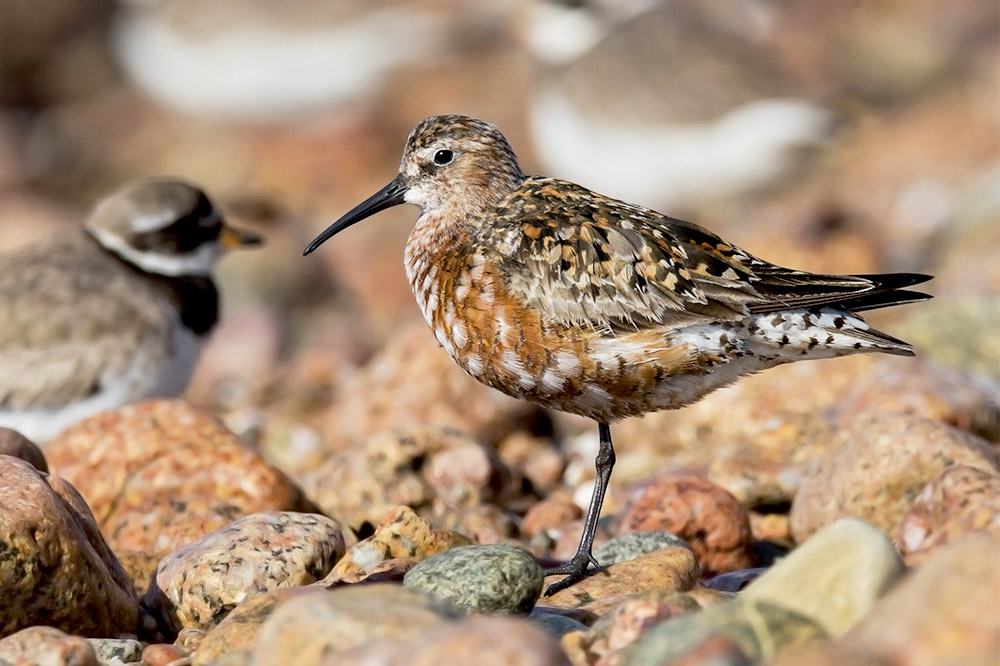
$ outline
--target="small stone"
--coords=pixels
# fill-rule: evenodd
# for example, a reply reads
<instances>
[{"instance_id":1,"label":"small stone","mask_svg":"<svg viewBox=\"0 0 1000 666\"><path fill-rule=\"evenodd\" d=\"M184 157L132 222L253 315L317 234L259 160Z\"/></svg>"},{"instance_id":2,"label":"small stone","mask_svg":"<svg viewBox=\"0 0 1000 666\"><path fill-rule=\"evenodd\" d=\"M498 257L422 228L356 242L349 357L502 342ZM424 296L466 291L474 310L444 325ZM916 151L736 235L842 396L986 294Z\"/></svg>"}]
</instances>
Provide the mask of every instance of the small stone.
<instances>
[{"instance_id":1,"label":"small stone","mask_svg":"<svg viewBox=\"0 0 1000 666\"><path fill-rule=\"evenodd\" d=\"M875 527L856 519L841 519L818 532L771 568L742 592L741 597L781 606L811 618L821 625L830 636L841 636L868 613L876 603L900 578L904 572L903 564L889 539Z\"/></svg>"},{"instance_id":2,"label":"small stone","mask_svg":"<svg viewBox=\"0 0 1000 666\"><path fill-rule=\"evenodd\" d=\"M342 653L371 641L422 635L459 617L460 611L419 591L396 584L375 583L343 586L327 591L312 586L309 593L296 596L279 605L261 627L250 663L254 666L268 666L293 663L297 666L312 666L326 663Z\"/></svg>"},{"instance_id":3,"label":"small stone","mask_svg":"<svg viewBox=\"0 0 1000 666\"><path fill-rule=\"evenodd\" d=\"M749 518L746 510L732 495L704 478L692 475L660 478L641 487L628 504L622 516L620 533L647 531L666 531L683 539L696 554L705 574L719 573L747 568L752 565L749 548L750 538Z\"/></svg>"},{"instance_id":4,"label":"small stone","mask_svg":"<svg viewBox=\"0 0 1000 666\"><path fill-rule=\"evenodd\" d=\"M521 523L521 534L530 539L542 534L546 534L552 537L564 530L567 524L583 517L583 511L572 499L567 493L556 493L532 505L528 510Z\"/></svg>"},{"instance_id":5,"label":"small stone","mask_svg":"<svg viewBox=\"0 0 1000 666\"><path fill-rule=\"evenodd\" d=\"M372 565L364 570L357 570L342 574L338 573L336 569L332 571L321 581L315 584L322 587L329 589L339 585L354 584L362 582L393 582L402 583L406 573L418 564L416 559L403 557L385 560Z\"/></svg>"},{"instance_id":6,"label":"small stone","mask_svg":"<svg viewBox=\"0 0 1000 666\"><path fill-rule=\"evenodd\" d=\"M432 628L425 633L398 639L374 641L339 655L336 659L323 662L324 666L334 666L338 664L363 664L367 666L465 666L472 664L479 666L570 666L556 639L526 620L515 617L472 617L462 621Z\"/></svg>"},{"instance_id":7,"label":"small stone","mask_svg":"<svg viewBox=\"0 0 1000 666\"><path fill-rule=\"evenodd\" d=\"M389 559L410 558L420 561L454 547L472 544L471 539L452 531L433 529L429 523L408 507L400 506L389 511L378 524L373 535L355 544L336 565L332 573L337 576L365 572Z\"/></svg>"},{"instance_id":8,"label":"small stone","mask_svg":"<svg viewBox=\"0 0 1000 666\"><path fill-rule=\"evenodd\" d=\"M209 630L198 644L193 660L193 666L203 666L225 655L236 652L251 650L256 641L261 627L278 607L282 603L294 597L316 593L316 588L311 586L280 589L255 596L237 606L213 628Z\"/></svg>"},{"instance_id":9,"label":"small stone","mask_svg":"<svg viewBox=\"0 0 1000 666\"><path fill-rule=\"evenodd\" d=\"M981 533L969 535L960 541L940 548L878 603L867 616L837 643L853 650L876 656L890 663L911 666L937 666L943 664L982 665L995 664L1000 645L1000 569L996 564L1000 549L1000 533Z\"/></svg>"},{"instance_id":10,"label":"small stone","mask_svg":"<svg viewBox=\"0 0 1000 666\"><path fill-rule=\"evenodd\" d=\"M99 662L92 646L86 639L79 636L69 635L53 627L47 626L31 626L6 636L0 640L0 664L8 663L14 666L50 665L55 666L98 666Z\"/></svg>"},{"instance_id":11,"label":"small stone","mask_svg":"<svg viewBox=\"0 0 1000 666\"><path fill-rule=\"evenodd\" d=\"M682 591L692 589L698 578L698 562L690 549L683 547L674 547L654 551L636 558L605 567L571 586L544 599L544 605L558 607L578 607L606 597L616 597L620 595L630 595L652 590ZM545 584L549 585L562 579L562 575L546 577Z\"/></svg>"},{"instance_id":12,"label":"small stone","mask_svg":"<svg viewBox=\"0 0 1000 666\"><path fill-rule=\"evenodd\" d=\"M822 527L842 517L858 517L888 534L896 534L906 513L930 481L951 464L965 464L993 474L997 468L998 452L982 439L937 421L906 415L871 413L856 418L849 429L839 433L836 446L809 471L793 503L790 515L792 535L801 543Z\"/></svg>"},{"instance_id":13,"label":"small stone","mask_svg":"<svg viewBox=\"0 0 1000 666\"><path fill-rule=\"evenodd\" d=\"M480 504L472 506L451 509L436 517L442 527L469 537L472 542L482 544L491 544L502 543L516 538L519 533L517 526L517 517L511 513L493 504Z\"/></svg>"},{"instance_id":14,"label":"small stone","mask_svg":"<svg viewBox=\"0 0 1000 666\"><path fill-rule=\"evenodd\" d=\"M535 490L547 495L557 491L561 486L562 474L566 465L565 454L548 438L535 436L524 430L520 430L511 433L497 444L497 452L508 466L519 471L521 475L528 479Z\"/></svg>"},{"instance_id":15,"label":"small stone","mask_svg":"<svg viewBox=\"0 0 1000 666\"><path fill-rule=\"evenodd\" d=\"M0 636L37 624L44 624L85 636L111 636L135 630L138 617L138 601L127 575L103 538L87 505L73 487L62 478L40 472L28 462L11 456L0 455L0 569Z\"/></svg>"},{"instance_id":16,"label":"small stone","mask_svg":"<svg viewBox=\"0 0 1000 666\"><path fill-rule=\"evenodd\" d=\"M148 645L143 651L141 659L142 666L170 666L176 663L185 663L181 661L190 658L190 651L183 647L162 643Z\"/></svg>"},{"instance_id":17,"label":"small stone","mask_svg":"<svg viewBox=\"0 0 1000 666\"><path fill-rule=\"evenodd\" d=\"M570 641L574 651L580 651L586 654L588 662L592 662L608 654L619 650L631 644L648 629L661 621L702 610L702 604L691 595L673 590L665 589L645 592L625 599L604 613L593 625L575 640Z\"/></svg>"},{"instance_id":18,"label":"small stone","mask_svg":"<svg viewBox=\"0 0 1000 666\"><path fill-rule=\"evenodd\" d=\"M723 592L735 593L743 590L748 585L759 577L769 569L763 567L757 567L718 575L703 582L704 587Z\"/></svg>"},{"instance_id":19,"label":"small stone","mask_svg":"<svg viewBox=\"0 0 1000 666\"><path fill-rule=\"evenodd\" d=\"M333 520L321 515L286 512L268 512L250 515L176 550L161 561L156 577L145 598L145 605L159 614L173 631L189 628L210 629L238 604L255 594L307 584L323 578L344 553L342 528Z\"/></svg>"},{"instance_id":20,"label":"small stone","mask_svg":"<svg viewBox=\"0 0 1000 666\"><path fill-rule=\"evenodd\" d=\"M234 517L261 511L293 511L314 512L318 510L286 475L269 463L214 418L179 400L153 400L98 414L73 425L46 446L46 455L53 470L79 487L114 549L119 549L118 539L130 550L165 555L181 543L161 540L161 528L171 528L187 542L204 535L192 530L176 529L193 510L192 521L200 521L207 531L219 527L217 506L225 505ZM157 524L149 524L152 514Z\"/></svg>"},{"instance_id":21,"label":"small stone","mask_svg":"<svg viewBox=\"0 0 1000 666\"><path fill-rule=\"evenodd\" d=\"M527 617L536 625L540 627L556 638L559 638L568 633L578 631L586 631L588 627L582 622L568 615L561 613L556 609L536 606Z\"/></svg>"},{"instance_id":22,"label":"small stone","mask_svg":"<svg viewBox=\"0 0 1000 666\"><path fill-rule=\"evenodd\" d=\"M789 517L787 513L760 513L756 511L750 511L749 515L751 532L754 542L766 541L782 543L791 543Z\"/></svg>"},{"instance_id":23,"label":"small stone","mask_svg":"<svg viewBox=\"0 0 1000 666\"><path fill-rule=\"evenodd\" d=\"M646 666L654 664L670 664L710 638L722 638L733 642L742 653L753 662L772 658L781 651L825 636L823 629L816 623L808 618L792 611L760 601L735 599L728 602L707 608L698 613L685 615L658 623L649 628L633 643L616 654L622 666Z\"/></svg>"},{"instance_id":24,"label":"small stone","mask_svg":"<svg viewBox=\"0 0 1000 666\"><path fill-rule=\"evenodd\" d=\"M1000 475L991 473L965 465L956 465L947 468L931 481L902 520L896 541L905 562L911 566L924 562L938 548L958 540L971 533L987 531L1000 532Z\"/></svg>"},{"instance_id":25,"label":"small stone","mask_svg":"<svg viewBox=\"0 0 1000 666\"><path fill-rule=\"evenodd\" d=\"M141 663L144 647L144 643L133 639L90 638L89 641L99 663L104 664L108 663L117 664L122 663L126 664Z\"/></svg>"},{"instance_id":26,"label":"small stone","mask_svg":"<svg viewBox=\"0 0 1000 666\"><path fill-rule=\"evenodd\" d=\"M606 566L633 559L657 550L674 547L690 548L683 539L665 531L651 531L649 532L634 532L615 537L594 549L593 555L602 566Z\"/></svg>"},{"instance_id":27,"label":"small stone","mask_svg":"<svg viewBox=\"0 0 1000 666\"><path fill-rule=\"evenodd\" d=\"M19 458L29 463L41 472L49 473L48 466L42 450L27 438L15 430L0 426L0 455L8 455Z\"/></svg>"},{"instance_id":28,"label":"small stone","mask_svg":"<svg viewBox=\"0 0 1000 666\"><path fill-rule=\"evenodd\" d=\"M541 591L543 576L541 568L529 551L517 545L500 544L496 545L473 545L454 548L423 561L405 575L404 585L447 601L469 613L503 613L526 614L531 610Z\"/></svg>"}]
</instances>

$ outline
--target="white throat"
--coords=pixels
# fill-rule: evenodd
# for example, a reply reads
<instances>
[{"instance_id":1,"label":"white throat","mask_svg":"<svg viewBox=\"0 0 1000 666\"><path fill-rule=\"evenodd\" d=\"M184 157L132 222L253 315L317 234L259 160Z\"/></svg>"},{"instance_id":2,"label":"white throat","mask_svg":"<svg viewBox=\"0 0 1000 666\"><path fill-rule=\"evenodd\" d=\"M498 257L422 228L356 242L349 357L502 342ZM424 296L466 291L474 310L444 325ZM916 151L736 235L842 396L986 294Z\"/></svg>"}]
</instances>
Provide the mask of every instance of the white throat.
<instances>
[{"instance_id":1,"label":"white throat","mask_svg":"<svg viewBox=\"0 0 1000 666\"><path fill-rule=\"evenodd\" d=\"M114 253L124 260L147 272L173 277L187 276L210 277L215 266L222 252L221 246L217 243L205 243L192 252L183 255L158 253L153 251L140 251L128 245L119 236L97 228L87 229L104 248Z\"/></svg>"}]
</instances>

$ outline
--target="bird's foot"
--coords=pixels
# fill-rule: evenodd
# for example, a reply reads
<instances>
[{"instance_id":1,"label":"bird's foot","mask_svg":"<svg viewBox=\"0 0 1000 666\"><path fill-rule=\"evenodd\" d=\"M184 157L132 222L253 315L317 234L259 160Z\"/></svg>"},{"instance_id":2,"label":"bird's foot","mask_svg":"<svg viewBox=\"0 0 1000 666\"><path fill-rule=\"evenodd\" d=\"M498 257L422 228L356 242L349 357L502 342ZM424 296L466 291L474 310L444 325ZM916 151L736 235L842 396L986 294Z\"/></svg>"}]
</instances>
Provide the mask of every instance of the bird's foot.
<instances>
[{"instance_id":1,"label":"bird's foot","mask_svg":"<svg viewBox=\"0 0 1000 666\"><path fill-rule=\"evenodd\" d=\"M587 549L586 553L579 550L570 561L557 566L544 569L544 576L566 574L565 578L549 586L544 593L545 597L551 596L564 589L587 577L589 568L592 563L595 568L600 569L600 564Z\"/></svg>"}]
</instances>

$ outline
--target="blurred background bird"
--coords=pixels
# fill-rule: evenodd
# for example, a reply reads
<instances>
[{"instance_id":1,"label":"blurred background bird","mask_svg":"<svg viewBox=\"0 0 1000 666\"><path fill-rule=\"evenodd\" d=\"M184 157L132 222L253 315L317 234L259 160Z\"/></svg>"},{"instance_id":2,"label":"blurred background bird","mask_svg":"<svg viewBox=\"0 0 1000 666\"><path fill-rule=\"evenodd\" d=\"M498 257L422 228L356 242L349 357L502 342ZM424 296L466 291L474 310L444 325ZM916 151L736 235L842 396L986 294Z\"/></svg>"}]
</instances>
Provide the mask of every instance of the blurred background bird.
<instances>
[{"instance_id":1,"label":"blurred background bird","mask_svg":"<svg viewBox=\"0 0 1000 666\"><path fill-rule=\"evenodd\" d=\"M37 443L45 443L71 424L94 414L150 397L177 396L185 390L203 345L218 321L219 297L211 274L225 250L261 243L260 236L227 226L208 196L195 186L179 180L160 178L140 180L123 186L97 204L80 228L62 231L50 239L0 257L0 422L0 426L13 428Z\"/></svg>"}]
</instances>

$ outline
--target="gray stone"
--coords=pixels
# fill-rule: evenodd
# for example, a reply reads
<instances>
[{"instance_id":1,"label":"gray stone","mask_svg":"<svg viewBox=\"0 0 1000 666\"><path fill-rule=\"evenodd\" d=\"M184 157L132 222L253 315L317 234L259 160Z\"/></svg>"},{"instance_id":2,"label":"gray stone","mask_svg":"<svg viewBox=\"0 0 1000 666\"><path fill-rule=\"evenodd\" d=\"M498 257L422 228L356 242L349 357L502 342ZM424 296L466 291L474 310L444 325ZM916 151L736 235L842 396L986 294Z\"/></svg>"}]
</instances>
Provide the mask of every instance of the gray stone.
<instances>
[{"instance_id":1,"label":"gray stone","mask_svg":"<svg viewBox=\"0 0 1000 666\"><path fill-rule=\"evenodd\" d=\"M646 531L629 533L615 537L595 549L593 555L602 566L606 566L633 559L656 550L678 546L691 549L685 540L669 532L663 531Z\"/></svg>"},{"instance_id":2,"label":"gray stone","mask_svg":"<svg viewBox=\"0 0 1000 666\"><path fill-rule=\"evenodd\" d=\"M844 518L822 529L741 592L743 598L764 601L798 612L815 620L832 636L840 636L866 615L875 604L901 578L905 568L896 550L886 536L876 528L858 519Z\"/></svg>"},{"instance_id":3,"label":"gray stone","mask_svg":"<svg viewBox=\"0 0 1000 666\"><path fill-rule=\"evenodd\" d=\"M546 631L550 634L558 638L569 632L578 631L586 631L589 627L578 620L564 614L545 609L535 608L528 616L529 620Z\"/></svg>"},{"instance_id":4,"label":"gray stone","mask_svg":"<svg viewBox=\"0 0 1000 666\"><path fill-rule=\"evenodd\" d=\"M406 586L446 600L469 613L528 613L541 593L544 573L530 552L518 545L500 544L496 545L478 545L453 548L421 562L406 574L403 582Z\"/></svg>"},{"instance_id":5,"label":"gray stone","mask_svg":"<svg viewBox=\"0 0 1000 666\"><path fill-rule=\"evenodd\" d=\"M128 638L90 638L90 647L94 648L94 653L97 657L97 661L103 666L116 666L120 664L139 664L142 660L142 651L145 646L142 642Z\"/></svg>"},{"instance_id":6,"label":"gray stone","mask_svg":"<svg viewBox=\"0 0 1000 666\"><path fill-rule=\"evenodd\" d=\"M710 638L720 637L734 644L749 658L756 661L770 659L784 649L825 637L825 632L819 624L807 617L782 607L754 600L735 599L706 609L699 613L685 615L656 624L641 635L637 641L619 653L623 666L666 666Z\"/></svg>"},{"instance_id":7,"label":"gray stone","mask_svg":"<svg viewBox=\"0 0 1000 666\"><path fill-rule=\"evenodd\" d=\"M103 666L116 666L120 664L136 664L141 663L144 644L138 640L128 639L94 638L88 639L99 663Z\"/></svg>"}]
</instances>

